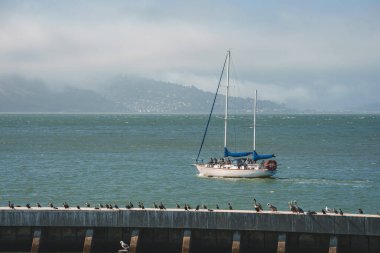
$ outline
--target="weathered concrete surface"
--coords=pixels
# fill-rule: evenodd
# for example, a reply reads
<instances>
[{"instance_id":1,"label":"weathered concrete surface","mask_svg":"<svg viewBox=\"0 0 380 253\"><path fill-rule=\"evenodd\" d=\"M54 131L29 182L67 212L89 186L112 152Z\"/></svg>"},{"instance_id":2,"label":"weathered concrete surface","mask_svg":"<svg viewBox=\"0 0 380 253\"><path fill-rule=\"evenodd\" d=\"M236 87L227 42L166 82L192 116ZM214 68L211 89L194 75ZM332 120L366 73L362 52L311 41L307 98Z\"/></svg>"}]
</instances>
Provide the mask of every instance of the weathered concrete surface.
<instances>
[{"instance_id":1,"label":"weathered concrete surface","mask_svg":"<svg viewBox=\"0 0 380 253\"><path fill-rule=\"evenodd\" d=\"M200 210L201 211L188 211L176 209L161 210L153 209L135 209L129 210L125 209L113 210L106 209L98 210L88 208L76 209L62 209L56 210L48 208L38 208L29 209L23 208L11 209L7 207L0 209L0 226L5 227L19 226L22 227L86 227L90 228L105 227L125 227L142 228L201 229L224 230L243 231L241 230L260 231L272 231L306 233L311 233L372 236L380 236L380 216L376 215L351 215L347 214L343 216L331 214L326 216L321 214L315 215L292 214L289 212L267 212L257 213L253 211L235 210L231 211L227 210L216 210L212 212Z\"/></svg>"}]
</instances>

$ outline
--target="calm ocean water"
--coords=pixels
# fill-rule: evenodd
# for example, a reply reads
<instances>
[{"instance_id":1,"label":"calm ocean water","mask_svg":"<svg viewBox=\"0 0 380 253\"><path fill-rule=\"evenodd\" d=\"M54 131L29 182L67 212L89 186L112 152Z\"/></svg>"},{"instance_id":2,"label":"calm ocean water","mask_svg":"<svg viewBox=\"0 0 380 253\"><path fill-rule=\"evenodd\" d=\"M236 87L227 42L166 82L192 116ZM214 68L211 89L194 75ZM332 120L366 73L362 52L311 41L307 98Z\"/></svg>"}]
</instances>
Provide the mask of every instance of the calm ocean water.
<instances>
[{"instance_id":1,"label":"calm ocean water","mask_svg":"<svg viewBox=\"0 0 380 253\"><path fill-rule=\"evenodd\" d=\"M252 209L253 196L263 204L272 203L282 210L287 210L287 202L295 198L303 209L319 210L326 206L340 208L347 212L356 212L359 206L369 213L380 211L380 115L258 115L257 147L258 153L276 153L279 164L278 174L272 179L215 179L198 177L192 164L198 151L206 121L207 115L44 115L0 114L0 205L5 206L10 201L20 205L52 202L58 205L65 201L73 205L108 203L124 206L127 201L143 201L146 207L151 207L153 202L161 202L174 208L175 203L206 204L212 207L217 203L226 208L229 201L235 209ZM235 116L230 126L229 145L231 150L246 149L252 144L252 116ZM202 156L205 160L222 155L223 135L222 117L214 117Z\"/></svg>"}]
</instances>

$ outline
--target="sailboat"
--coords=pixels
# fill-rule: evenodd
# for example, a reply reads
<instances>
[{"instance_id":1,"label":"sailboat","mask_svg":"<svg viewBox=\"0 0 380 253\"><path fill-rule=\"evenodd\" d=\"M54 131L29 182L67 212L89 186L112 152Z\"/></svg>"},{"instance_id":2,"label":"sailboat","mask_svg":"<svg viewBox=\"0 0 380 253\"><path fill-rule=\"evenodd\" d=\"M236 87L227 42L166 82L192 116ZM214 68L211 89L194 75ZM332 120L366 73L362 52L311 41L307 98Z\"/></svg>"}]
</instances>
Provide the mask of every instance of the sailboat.
<instances>
[{"instance_id":1,"label":"sailboat","mask_svg":"<svg viewBox=\"0 0 380 253\"><path fill-rule=\"evenodd\" d=\"M230 82L229 78L230 60L231 54L229 50L227 52L219 82L210 113L208 119L200 148L194 165L197 169L200 176L230 178L266 178L275 175L277 171L277 162L273 159L276 155L272 154L258 154L256 150L256 122L257 100L257 90L255 90L254 111L253 136L253 150L244 152L232 152L228 149L227 144L228 112L228 99ZM225 69L227 70L226 77L225 111L224 120L224 157L219 159L211 158L209 162L198 162L199 157L204 143L218 92Z\"/></svg>"}]
</instances>

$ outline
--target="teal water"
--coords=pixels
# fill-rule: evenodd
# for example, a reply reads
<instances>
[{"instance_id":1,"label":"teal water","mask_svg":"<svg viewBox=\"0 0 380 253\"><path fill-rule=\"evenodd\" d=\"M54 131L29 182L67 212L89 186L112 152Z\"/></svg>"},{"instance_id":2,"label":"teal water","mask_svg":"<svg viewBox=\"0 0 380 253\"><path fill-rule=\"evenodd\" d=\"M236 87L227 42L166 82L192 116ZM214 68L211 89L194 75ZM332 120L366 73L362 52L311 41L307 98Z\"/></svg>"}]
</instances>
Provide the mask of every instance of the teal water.
<instances>
[{"instance_id":1,"label":"teal water","mask_svg":"<svg viewBox=\"0 0 380 253\"><path fill-rule=\"evenodd\" d=\"M259 115L257 129L257 150L262 153L276 153L279 164L278 174L272 179L215 179L198 177L195 168L191 165L196 158L206 121L207 115L44 115L2 114L0 118L0 205L5 206L9 200L20 205L52 202L58 205L65 201L72 205L84 205L85 201L92 204L103 203L116 203L123 207L127 201L142 201L148 208L155 201L174 207L175 203L206 204L212 207L217 203L226 208L229 201L235 209L252 209L253 196L263 204L271 202L280 209L287 210L287 202L295 198L303 209L319 210L326 206L340 208L347 212L355 212L359 206L367 213L380 212L380 115ZM231 150L249 147L252 142L252 116L235 116L230 126L229 145ZM207 160L212 156L222 156L223 128L221 117L214 116L201 158Z\"/></svg>"}]
</instances>

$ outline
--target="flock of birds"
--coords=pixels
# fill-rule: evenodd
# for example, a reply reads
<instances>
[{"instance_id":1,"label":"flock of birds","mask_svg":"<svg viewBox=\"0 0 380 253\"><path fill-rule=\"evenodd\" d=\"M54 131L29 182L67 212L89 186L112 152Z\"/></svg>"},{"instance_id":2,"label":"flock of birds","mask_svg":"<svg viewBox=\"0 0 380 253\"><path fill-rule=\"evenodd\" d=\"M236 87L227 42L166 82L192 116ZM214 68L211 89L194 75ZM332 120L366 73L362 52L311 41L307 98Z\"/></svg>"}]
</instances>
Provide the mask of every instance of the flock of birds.
<instances>
[{"instance_id":1,"label":"flock of birds","mask_svg":"<svg viewBox=\"0 0 380 253\"><path fill-rule=\"evenodd\" d=\"M301 214L314 215L318 213L313 210L309 210L305 212L298 204L296 200L293 200L288 203L289 208L292 213ZM202 205L196 205L193 209L190 205L186 203L182 206L176 202L176 209L183 209L186 211L197 211L201 209L206 210L210 212L214 211L215 209L211 208L204 204ZM321 210L321 214L337 214L344 215L343 209L328 208L327 206ZM92 207L95 209L119 209L119 206L116 204L99 204ZM138 208L144 210L145 208L144 203L139 201L136 208L132 202L127 203L125 206L126 209L133 209ZM253 207L256 212L263 212L264 210L261 204L254 198L253 201ZM165 206L161 201L158 205L156 202L153 202L153 208L160 210L166 210ZM272 212L276 212L278 211L277 207L267 202L268 210ZM14 209L22 206L13 204L9 200L8 205L9 208ZM66 209L71 208L67 202L62 202L62 207ZM48 207L54 209L58 209L58 207L49 202ZM357 209L358 214L364 214L362 207ZM32 207L29 202L24 206L30 210ZM89 203L85 203L85 208L91 208L91 205ZM41 208L43 206L39 203L35 203L37 208ZM228 209L233 210L231 203L228 203ZM77 209L82 209L78 204L74 207ZM216 210L219 210L221 208L216 203ZM378 211L376 215L380 215Z\"/></svg>"}]
</instances>

